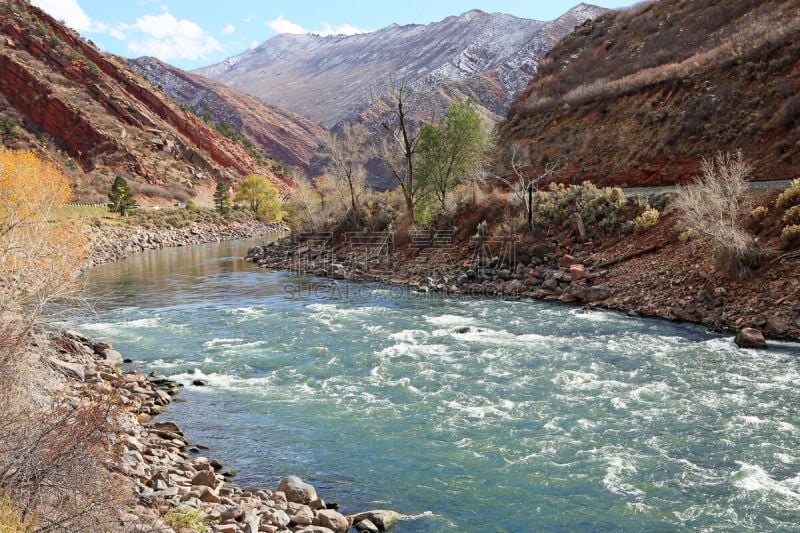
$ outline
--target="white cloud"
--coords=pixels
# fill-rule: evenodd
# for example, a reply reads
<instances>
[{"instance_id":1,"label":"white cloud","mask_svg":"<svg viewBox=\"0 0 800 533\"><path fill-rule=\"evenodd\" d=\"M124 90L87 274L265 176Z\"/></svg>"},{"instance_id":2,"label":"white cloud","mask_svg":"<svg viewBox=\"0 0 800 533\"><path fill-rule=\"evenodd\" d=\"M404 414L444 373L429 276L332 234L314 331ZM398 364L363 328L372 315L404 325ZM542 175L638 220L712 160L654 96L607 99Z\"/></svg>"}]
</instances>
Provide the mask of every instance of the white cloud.
<instances>
[{"instance_id":1,"label":"white cloud","mask_svg":"<svg viewBox=\"0 0 800 533\"><path fill-rule=\"evenodd\" d=\"M356 27L346 23L336 27L332 27L328 23L324 23L325 30L321 35L352 35L364 33L368 33L370 31L357 28Z\"/></svg>"},{"instance_id":2,"label":"white cloud","mask_svg":"<svg viewBox=\"0 0 800 533\"><path fill-rule=\"evenodd\" d=\"M294 23L286 19L281 15L276 19L266 22L267 26L278 34L286 33L291 34L300 34L311 33L301 26Z\"/></svg>"},{"instance_id":3,"label":"white cloud","mask_svg":"<svg viewBox=\"0 0 800 533\"><path fill-rule=\"evenodd\" d=\"M235 26L233 24L229 23L227 24L226 24L222 30L222 35L228 35L233 34L236 30Z\"/></svg>"},{"instance_id":4,"label":"white cloud","mask_svg":"<svg viewBox=\"0 0 800 533\"><path fill-rule=\"evenodd\" d=\"M42 9L57 20L63 21L70 27L80 32L89 31L92 27L92 23L90 18L79 5L77 0L32 0L32 4Z\"/></svg>"},{"instance_id":5,"label":"white cloud","mask_svg":"<svg viewBox=\"0 0 800 533\"><path fill-rule=\"evenodd\" d=\"M124 26L121 30L131 36L127 47L134 53L140 55L151 55L163 60L177 59L198 60L210 53L223 50L221 44L210 36L197 24L185 19L178 20L171 13L167 12L160 15L146 15L138 19L135 24Z\"/></svg>"},{"instance_id":6,"label":"white cloud","mask_svg":"<svg viewBox=\"0 0 800 533\"><path fill-rule=\"evenodd\" d=\"M323 23L323 30L310 30L288 20L282 15L277 18L266 22L267 26L278 34L284 33L293 34L305 34L314 33L322 36L339 35L351 35L368 32L368 30L360 29L346 23L335 27L327 23Z\"/></svg>"}]
</instances>

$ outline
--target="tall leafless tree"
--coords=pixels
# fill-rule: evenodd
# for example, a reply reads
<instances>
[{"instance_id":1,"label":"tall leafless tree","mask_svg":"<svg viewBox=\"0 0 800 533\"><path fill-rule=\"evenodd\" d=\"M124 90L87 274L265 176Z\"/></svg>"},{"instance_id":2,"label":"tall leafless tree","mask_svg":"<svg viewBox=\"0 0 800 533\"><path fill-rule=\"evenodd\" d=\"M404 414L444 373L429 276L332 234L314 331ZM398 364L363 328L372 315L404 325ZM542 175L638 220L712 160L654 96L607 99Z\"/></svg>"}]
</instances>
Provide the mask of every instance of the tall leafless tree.
<instances>
[{"instance_id":1,"label":"tall leafless tree","mask_svg":"<svg viewBox=\"0 0 800 533\"><path fill-rule=\"evenodd\" d=\"M322 137L322 155L328 159L326 173L332 180L336 189L342 197L349 197L349 210L353 217L358 218L360 200L366 185L366 164L370 156L368 148L368 135L364 126L357 124L345 124L340 134L330 132Z\"/></svg>"},{"instance_id":2,"label":"tall leafless tree","mask_svg":"<svg viewBox=\"0 0 800 533\"><path fill-rule=\"evenodd\" d=\"M377 97L372 97L381 112L380 128L384 136L383 142L379 145L378 156L386 165L396 180L403 193L409 218L413 223L415 200L420 187L415 178L415 162L420 133L421 115L426 112L423 95L412 87L407 79L391 76Z\"/></svg>"}]
</instances>

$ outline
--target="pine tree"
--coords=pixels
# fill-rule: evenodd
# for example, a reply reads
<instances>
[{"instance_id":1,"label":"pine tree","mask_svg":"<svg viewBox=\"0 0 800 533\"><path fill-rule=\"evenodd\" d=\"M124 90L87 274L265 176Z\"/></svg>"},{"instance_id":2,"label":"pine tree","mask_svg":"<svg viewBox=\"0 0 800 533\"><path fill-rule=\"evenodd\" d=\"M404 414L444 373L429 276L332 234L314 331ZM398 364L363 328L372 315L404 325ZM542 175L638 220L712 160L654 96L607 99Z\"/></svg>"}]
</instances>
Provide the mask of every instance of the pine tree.
<instances>
[{"instance_id":1,"label":"pine tree","mask_svg":"<svg viewBox=\"0 0 800 533\"><path fill-rule=\"evenodd\" d=\"M111 189L109 196L109 200L108 207L111 212L118 213L124 216L134 207L135 203L132 192L125 179L121 176L117 175Z\"/></svg>"},{"instance_id":2,"label":"pine tree","mask_svg":"<svg viewBox=\"0 0 800 533\"><path fill-rule=\"evenodd\" d=\"M231 211L231 202L227 187L223 182L218 182L216 188L213 198L214 198L215 209L221 214L224 215Z\"/></svg>"}]
</instances>

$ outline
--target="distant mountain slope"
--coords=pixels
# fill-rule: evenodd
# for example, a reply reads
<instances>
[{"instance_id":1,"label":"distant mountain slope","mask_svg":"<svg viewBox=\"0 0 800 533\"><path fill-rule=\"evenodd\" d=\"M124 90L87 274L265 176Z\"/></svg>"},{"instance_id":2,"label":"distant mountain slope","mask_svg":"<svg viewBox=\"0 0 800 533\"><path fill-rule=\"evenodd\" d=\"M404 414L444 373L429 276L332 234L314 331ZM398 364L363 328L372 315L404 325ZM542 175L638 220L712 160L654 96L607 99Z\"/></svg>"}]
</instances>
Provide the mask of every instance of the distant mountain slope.
<instances>
[{"instance_id":1,"label":"distant mountain slope","mask_svg":"<svg viewBox=\"0 0 800 533\"><path fill-rule=\"evenodd\" d=\"M742 150L755 167L755 179L785 179L800 176L800 1L761 0L699 1L664 0L644 3L624 12L611 12L581 26L550 51L530 83L513 104L505 121L499 125L499 141L505 147L516 141L529 146L532 153L566 160L570 169L561 177L568 181L590 180L606 184L654 185L688 181L699 172L700 160L719 151Z\"/></svg>"},{"instance_id":2,"label":"distant mountain slope","mask_svg":"<svg viewBox=\"0 0 800 533\"><path fill-rule=\"evenodd\" d=\"M140 202L157 204L197 197L207 201L216 182L234 183L247 173L261 173L286 191L291 182L253 159L242 147L222 137L192 113L185 111L118 58L99 52L93 45L25 1L8 0L0 3L0 140L6 147L37 150L60 165L73 181L78 200L85 202L103 202L116 175L126 176Z\"/></svg>"},{"instance_id":3,"label":"distant mountain slope","mask_svg":"<svg viewBox=\"0 0 800 533\"><path fill-rule=\"evenodd\" d=\"M128 61L132 68L142 73L152 83L158 86L175 101L189 106L199 115L209 114L215 123L227 122L236 131L254 140L260 148L280 163L307 171L317 149L318 139L324 130L314 123L263 101L202 77L188 73L150 57L144 57Z\"/></svg>"},{"instance_id":4,"label":"distant mountain slope","mask_svg":"<svg viewBox=\"0 0 800 533\"><path fill-rule=\"evenodd\" d=\"M392 75L420 87L439 87L438 93L443 100L467 96L473 96L491 118L498 119L506 110L516 93L524 87L545 52L576 25L605 11L598 7L581 4L555 21L545 22L523 19L500 13L489 14L475 10L428 25L393 25L374 32L350 36L278 35L252 50L219 64L193 71L306 117L329 129L343 121L353 120L367 109L375 96L371 93Z\"/></svg>"}]
</instances>

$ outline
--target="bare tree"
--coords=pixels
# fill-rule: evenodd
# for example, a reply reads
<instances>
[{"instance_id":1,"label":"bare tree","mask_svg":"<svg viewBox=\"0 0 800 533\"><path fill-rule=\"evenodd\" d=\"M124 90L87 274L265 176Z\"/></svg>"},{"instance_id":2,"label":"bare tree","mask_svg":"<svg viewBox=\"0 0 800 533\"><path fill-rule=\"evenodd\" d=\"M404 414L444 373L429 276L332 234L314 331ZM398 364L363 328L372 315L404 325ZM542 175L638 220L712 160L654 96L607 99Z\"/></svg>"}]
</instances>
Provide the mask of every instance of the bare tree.
<instances>
[{"instance_id":1,"label":"bare tree","mask_svg":"<svg viewBox=\"0 0 800 533\"><path fill-rule=\"evenodd\" d=\"M541 185L557 171L560 165L558 161L551 162L547 156L543 157L538 168L533 165L529 149L516 142L511 145L509 152L509 161L511 174L505 176L490 174L490 177L506 185L523 205L525 210L528 231L532 231L533 225L533 206L535 194Z\"/></svg>"},{"instance_id":2,"label":"bare tree","mask_svg":"<svg viewBox=\"0 0 800 533\"><path fill-rule=\"evenodd\" d=\"M373 98L382 112L381 129L384 135L384 141L379 145L378 154L397 181L403 193L409 218L413 223L415 200L420 187L415 178L415 163L420 131L419 115L423 112L422 95L412 87L408 80L391 76L381 96Z\"/></svg>"},{"instance_id":3,"label":"bare tree","mask_svg":"<svg viewBox=\"0 0 800 533\"><path fill-rule=\"evenodd\" d=\"M690 228L700 234L710 238L713 244L713 259L717 269L743 278L764 256L759 249L752 234L740 226L739 221L743 214L750 211L751 203L747 193L747 177L752 173L752 167L742 159L742 155L740 151L734 155L721 153L711 159L702 159L702 175L695 179L695 183L680 190L676 200L676 207L680 210L682 221Z\"/></svg>"},{"instance_id":4,"label":"bare tree","mask_svg":"<svg viewBox=\"0 0 800 533\"><path fill-rule=\"evenodd\" d=\"M360 124L345 124L340 134L329 132L322 137L322 154L329 161L326 167L326 173L333 181L335 187L342 198L349 197L349 210L353 217L358 218L359 204L366 185L366 164L369 159L368 141L367 130Z\"/></svg>"}]
</instances>

